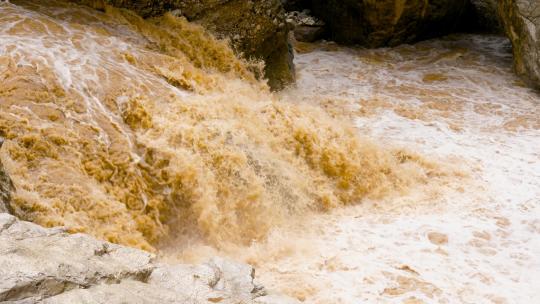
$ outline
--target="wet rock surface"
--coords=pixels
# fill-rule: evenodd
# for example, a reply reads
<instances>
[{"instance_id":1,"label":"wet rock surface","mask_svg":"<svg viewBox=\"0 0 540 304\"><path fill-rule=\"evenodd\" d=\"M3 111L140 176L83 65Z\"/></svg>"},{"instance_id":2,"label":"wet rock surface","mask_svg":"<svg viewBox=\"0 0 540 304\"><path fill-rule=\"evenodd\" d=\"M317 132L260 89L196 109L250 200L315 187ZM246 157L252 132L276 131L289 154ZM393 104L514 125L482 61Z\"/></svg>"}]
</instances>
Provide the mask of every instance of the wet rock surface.
<instances>
[{"instance_id":1,"label":"wet rock surface","mask_svg":"<svg viewBox=\"0 0 540 304\"><path fill-rule=\"evenodd\" d=\"M4 169L1 159L0 160L0 212L8 212L10 208L11 193L14 189L13 185L8 175ZM4 138L0 137L0 149L4 142Z\"/></svg>"},{"instance_id":2,"label":"wet rock surface","mask_svg":"<svg viewBox=\"0 0 540 304\"><path fill-rule=\"evenodd\" d=\"M249 59L262 59L265 63L265 75L269 82L270 87L274 89L280 89L294 81L294 73L293 56L288 43L288 29L285 19L285 12L279 0L263 1L244 1L240 0L224 1L218 6L213 6L214 1L184 1L179 4L182 12L188 19L201 24L219 37L230 38L235 49ZM197 2L197 5L192 5L191 2ZM194 10L193 7L200 8Z\"/></svg>"},{"instance_id":3,"label":"wet rock surface","mask_svg":"<svg viewBox=\"0 0 540 304\"><path fill-rule=\"evenodd\" d=\"M294 30L294 36L297 41L306 42L313 42L321 38L325 31L325 23L317 18L310 15L310 10L305 10L301 11L292 11L287 13L287 21L291 26Z\"/></svg>"},{"instance_id":4,"label":"wet rock surface","mask_svg":"<svg viewBox=\"0 0 540 304\"><path fill-rule=\"evenodd\" d=\"M285 12L279 0L261 1L226 0L180 0L158 1L92 0L71 0L74 2L89 5L101 10L106 3L118 7L131 9L144 17L149 17L163 14L171 10L176 15L184 16L189 20L203 25L218 37L229 39L236 51L248 59L261 60L265 62L265 75L272 89L280 89L294 82L294 68L288 42L288 29L285 19Z\"/></svg>"},{"instance_id":5,"label":"wet rock surface","mask_svg":"<svg viewBox=\"0 0 540 304\"><path fill-rule=\"evenodd\" d=\"M522 76L523 79L536 88L540 88L540 2L536 0L504 0L499 2L499 11L502 18L506 34L510 38L513 47L514 63L515 69L518 75Z\"/></svg>"},{"instance_id":6,"label":"wet rock surface","mask_svg":"<svg viewBox=\"0 0 540 304\"><path fill-rule=\"evenodd\" d=\"M291 299L279 296L269 297L264 289L254 283L254 270L251 266L234 262L219 258L214 258L202 265L179 265L173 266L157 263L153 255L146 252L96 240L86 235L80 234L69 235L60 228L46 229L32 223L21 221L6 213L0 213L0 283L0 302L5 303L251 303L259 297L267 296L257 303L296 303Z\"/></svg>"}]
</instances>

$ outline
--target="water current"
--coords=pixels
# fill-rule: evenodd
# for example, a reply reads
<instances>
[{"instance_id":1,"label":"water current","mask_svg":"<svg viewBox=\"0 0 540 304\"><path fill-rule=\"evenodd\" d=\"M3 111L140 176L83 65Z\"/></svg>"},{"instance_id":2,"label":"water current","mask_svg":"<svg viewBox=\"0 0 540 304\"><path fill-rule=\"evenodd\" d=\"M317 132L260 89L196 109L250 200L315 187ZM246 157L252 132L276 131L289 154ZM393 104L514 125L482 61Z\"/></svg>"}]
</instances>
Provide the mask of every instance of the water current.
<instances>
[{"instance_id":1,"label":"water current","mask_svg":"<svg viewBox=\"0 0 540 304\"><path fill-rule=\"evenodd\" d=\"M394 48L370 50L339 47L331 43L296 44L297 86L272 94L264 82L254 79L262 65L237 59L225 41L217 41L203 29L173 15L144 20L127 11L108 8L103 12L59 2L10 1L0 3L0 135L6 138L0 157L17 188L12 206L19 217L47 226L65 226L70 232L84 232L109 241L157 252L163 261L200 261L218 253L256 265L259 279L265 286L309 303L531 303L540 300L540 96L513 75L510 44L503 36L457 35Z\"/></svg>"}]
</instances>

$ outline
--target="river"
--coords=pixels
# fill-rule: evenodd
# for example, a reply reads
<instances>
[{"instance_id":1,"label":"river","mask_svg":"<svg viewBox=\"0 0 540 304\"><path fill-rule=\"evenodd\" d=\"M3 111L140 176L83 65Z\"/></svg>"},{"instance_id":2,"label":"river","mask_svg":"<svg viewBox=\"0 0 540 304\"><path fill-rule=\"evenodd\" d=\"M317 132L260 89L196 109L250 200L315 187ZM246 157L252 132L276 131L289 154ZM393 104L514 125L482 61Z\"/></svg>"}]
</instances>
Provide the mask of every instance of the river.
<instances>
[{"instance_id":1,"label":"river","mask_svg":"<svg viewBox=\"0 0 540 304\"><path fill-rule=\"evenodd\" d=\"M215 40L201 28L172 15L148 20L111 8L104 13L59 2L10 1L0 3L0 135L7 139L0 156L17 189L12 206L19 217L47 226L64 226L71 232L84 232L105 240L156 252L163 261L201 261L217 253L255 265L260 283L309 303L531 303L540 300L540 105L540 97L513 74L510 44L504 37L484 35L456 35L394 48L369 50L341 47L331 43L296 44L297 86L272 94L264 82L257 81L251 72L260 66L237 59L225 42Z\"/></svg>"}]
</instances>

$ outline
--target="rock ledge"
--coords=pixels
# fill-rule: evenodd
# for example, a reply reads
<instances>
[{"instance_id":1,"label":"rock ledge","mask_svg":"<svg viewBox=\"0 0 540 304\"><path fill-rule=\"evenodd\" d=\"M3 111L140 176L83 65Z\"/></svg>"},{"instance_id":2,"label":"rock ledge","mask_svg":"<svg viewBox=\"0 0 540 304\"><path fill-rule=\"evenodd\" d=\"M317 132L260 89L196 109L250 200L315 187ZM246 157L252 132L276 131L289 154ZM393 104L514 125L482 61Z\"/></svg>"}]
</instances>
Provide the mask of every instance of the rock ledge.
<instances>
[{"instance_id":1,"label":"rock ledge","mask_svg":"<svg viewBox=\"0 0 540 304\"><path fill-rule=\"evenodd\" d=\"M277 295L268 295L264 288L254 283L254 270L251 266L216 257L201 265L167 265L156 262L154 256L150 253L97 240L83 234L70 235L61 228L47 229L29 222L21 221L6 213L0 213L0 302L5 303L192 303L297 303L296 300Z\"/></svg>"}]
</instances>

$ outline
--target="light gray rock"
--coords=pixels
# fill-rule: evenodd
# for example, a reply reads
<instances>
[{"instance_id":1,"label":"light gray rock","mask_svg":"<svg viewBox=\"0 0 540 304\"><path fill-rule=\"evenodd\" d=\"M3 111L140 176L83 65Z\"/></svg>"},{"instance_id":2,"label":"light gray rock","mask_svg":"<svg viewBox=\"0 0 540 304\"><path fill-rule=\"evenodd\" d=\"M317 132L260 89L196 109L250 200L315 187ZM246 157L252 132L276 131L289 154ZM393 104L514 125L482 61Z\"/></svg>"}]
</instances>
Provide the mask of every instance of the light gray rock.
<instances>
[{"instance_id":1,"label":"light gray rock","mask_svg":"<svg viewBox=\"0 0 540 304\"><path fill-rule=\"evenodd\" d=\"M254 298L258 296L264 295L264 288L257 286L254 282L254 270L251 266L226 260L217 257L204 264L200 265L181 265L171 266L163 265L156 268L148 279L148 283L172 291L186 295L190 300L195 302L232 303L249 303ZM186 290L185 286L191 286L189 290Z\"/></svg>"},{"instance_id":2,"label":"light gray rock","mask_svg":"<svg viewBox=\"0 0 540 304\"><path fill-rule=\"evenodd\" d=\"M68 235L60 229L46 229L31 223L16 220L4 213L0 218L0 272L0 301L37 300L59 294L65 291L79 287L85 288L104 282L118 282L129 278L139 280L143 280L148 277L154 267L151 263L152 258L150 254L145 252L95 240L88 236L80 234Z\"/></svg>"},{"instance_id":3,"label":"light gray rock","mask_svg":"<svg viewBox=\"0 0 540 304\"><path fill-rule=\"evenodd\" d=\"M61 228L44 228L32 223L21 221L6 213L0 213L0 302L24 304L29 303L65 304L70 303L218 303L229 304L244 303L287 304L281 298L266 298L264 289L254 283L254 270L251 266L216 257L201 265L168 265L156 263L153 255L147 252L97 240L82 234L68 234ZM260 297L264 302L253 302Z\"/></svg>"},{"instance_id":4,"label":"light gray rock","mask_svg":"<svg viewBox=\"0 0 540 304\"><path fill-rule=\"evenodd\" d=\"M157 288L149 284L143 282L132 280L124 280L116 284L110 284L104 283L85 289L79 288L71 290L50 298L43 300L42 304L69 304L76 303L99 304L123 303L136 304L150 304L157 303L161 304L184 303L209 303L207 302L194 302L180 294L170 291Z\"/></svg>"}]
</instances>

